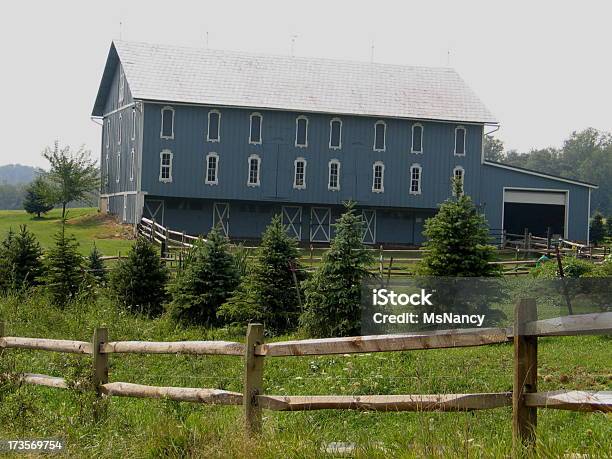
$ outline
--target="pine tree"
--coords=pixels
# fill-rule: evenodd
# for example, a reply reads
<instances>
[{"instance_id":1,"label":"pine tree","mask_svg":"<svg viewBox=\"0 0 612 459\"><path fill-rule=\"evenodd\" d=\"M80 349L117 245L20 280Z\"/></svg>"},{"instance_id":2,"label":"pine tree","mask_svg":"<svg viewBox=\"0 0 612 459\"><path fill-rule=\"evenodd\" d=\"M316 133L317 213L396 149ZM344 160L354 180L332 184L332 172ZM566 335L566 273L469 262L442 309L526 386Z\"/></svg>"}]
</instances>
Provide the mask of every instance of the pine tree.
<instances>
[{"instance_id":1,"label":"pine tree","mask_svg":"<svg viewBox=\"0 0 612 459\"><path fill-rule=\"evenodd\" d=\"M264 323L267 330L278 333L290 330L297 326L299 311L299 298L295 280L299 283L303 277L296 241L288 235L286 229L282 223L280 215L275 215L263 234L261 244L257 251L257 258L235 293L219 310L218 317L227 323L234 322L245 323L251 321L256 321Z\"/></svg>"},{"instance_id":2,"label":"pine tree","mask_svg":"<svg viewBox=\"0 0 612 459\"><path fill-rule=\"evenodd\" d=\"M604 240L605 234L605 229L604 225L603 216L600 212L596 212L591 220L590 225L590 241L594 244L598 244Z\"/></svg>"},{"instance_id":3,"label":"pine tree","mask_svg":"<svg viewBox=\"0 0 612 459\"><path fill-rule=\"evenodd\" d=\"M42 214L49 212L54 207L51 201L52 199L50 188L43 178L44 177L38 176L30 183L26 189L23 205L26 212L30 214L36 214L39 219Z\"/></svg>"},{"instance_id":4,"label":"pine tree","mask_svg":"<svg viewBox=\"0 0 612 459\"><path fill-rule=\"evenodd\" d=\"M611 215L606 218L606 237L610 239L612 239L612 215Z\"/></svg>"},{"instance_id":5,"label":"pine tree","mask_svg":"<svg viewBox=\"0 0 612 459\"><path fill-rule=\"evenodd\" d=\"M180 322L211 325L215 323L217 310L235 290L240 280L235 260L229 251L227 240L216 227L209 234L206 241L198 241L185 260L185 267L177 276L175 283L170 286L169 290L172 296L170 310L173 317Z\"/></svg>"},{"instance_id":6,"label":"pine tree","mask_svg":"<svg viewBox=\"0 0 612 459\"><path fill-rule=\"evenodd\" d=\"M10 230L0 247L0 288L5 289L9 288L18 289L25 288L39 284L44 271L42 260L42 256L43 252L38 242L33 234L27 230L26 225L21 225L18 234Z\"/></svg>"},{"instance_id":7,"label":"pine tree","mask_svg":"<svg viewBox=\"0 0 612 459\"><path fill-rule=\"evenodd\" d=\"M95 280L101 285L105 285L107 281L107 273L102 259L101 254L94 243L93 247L87 259L86 263L86 267L88 271Z\"/></svg>"},{"instance_id":8,"label":"pine tree","mask_svg":"<svg viewBox=\"0 0 612 459\"><path fill-rule=\"evenodd\" d=\"M154 246L144 238L139 238L131 248L126 259L120 261L111 273L110 282L111 289L118 302L129 311L153 316L163 312L163 304L166 298L165 286L168 279L168 272Z\"/></svg>"},{"instance_id":9,"label":"pine tree","mask_svg":"<svg viewBox=\"0 0 612 459\"><path fill-rule=\"evenodd\" d=\"M374 260L371 253L362 242L364 223L362 217L356 214L354 203L348 202L343 214L334 225L336 234L331 243L330 250L324 254L321 265L312 278L305 282L305 307L300 319L300 324L305 333L313 337L347 336L359 333L360 326L361 282L370 275L368 268Z\"/></svg>"},{"instance_id":10,"label":"pine tree","mask_svg":"<svg viewBox=\"0 0 612 459\"><path fill-rule=\"evenodd\" d=\"M64 224L62 227L54 236L55 244L49 251L46 261L47 272L45 278L48 290L51 295L53 303L62 307L78 293L83 281L83 257L79 254L78 249L79 245L74 236L66 234Z\"/></svg>"},{"instance_id":11,"label":"pine tree","mask_svg":"<svg viewBox=\"0 0 612 459\"><path fill-rule=\"evenodd\" d=\"M488 263L494 260L494 248L489 244L490 240L488 225L484 216L478 212L470 197L464 194L461 180L453 179L454 195L441 205L437 214L426 221L424 234L428 240L424 244L426 251L418 271L421 275L433 276L486 277L499 275L499 268Z\"/></svg>"}]
</instances>

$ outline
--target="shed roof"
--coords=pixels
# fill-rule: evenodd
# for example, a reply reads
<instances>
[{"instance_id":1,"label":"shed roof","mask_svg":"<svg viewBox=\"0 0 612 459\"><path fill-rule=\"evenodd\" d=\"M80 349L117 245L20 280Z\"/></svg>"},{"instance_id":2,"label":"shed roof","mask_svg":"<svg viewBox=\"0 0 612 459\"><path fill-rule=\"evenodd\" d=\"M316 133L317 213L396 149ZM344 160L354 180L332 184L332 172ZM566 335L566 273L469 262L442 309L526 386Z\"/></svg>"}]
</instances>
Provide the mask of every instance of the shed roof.
<instances>
[{"instance_id":1,"label":"shed roof","mask_svg":"<svg viewBox=\"0 0 612 459\"><path fill-rule=\"evenodd\" d=\"M117 61L121 62L134 99L223 106L246 107L310 112L484 123L496 123L495 118L456 72L449 68L420 67L326 59L268 55L122 41L113 41L93 112L93 116L102 116L104 103Z\"/></svg>"}]
</instances>

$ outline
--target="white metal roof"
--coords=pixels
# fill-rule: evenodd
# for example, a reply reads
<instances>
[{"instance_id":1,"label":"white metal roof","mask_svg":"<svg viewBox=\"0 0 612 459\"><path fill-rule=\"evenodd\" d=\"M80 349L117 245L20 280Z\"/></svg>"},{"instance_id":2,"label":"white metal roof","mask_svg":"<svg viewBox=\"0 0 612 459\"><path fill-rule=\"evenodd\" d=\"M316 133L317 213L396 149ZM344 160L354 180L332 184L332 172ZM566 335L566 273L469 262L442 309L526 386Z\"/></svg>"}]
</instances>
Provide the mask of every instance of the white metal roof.
<instances>
[{"instance_id":1,"label":"white metal roof","mask_svg":"<svg viewBox=\"0 0 612 459\"><path fill-rule=\"evenodd\" d=\"M456 121L461 122L496 123L495 119L475 94L453 69L406 66L326 59L267 55L121 41L114 41L115 46L133 95L137 99L212 105L262 108L297 111Z\"/></svg>"}]
</instances>

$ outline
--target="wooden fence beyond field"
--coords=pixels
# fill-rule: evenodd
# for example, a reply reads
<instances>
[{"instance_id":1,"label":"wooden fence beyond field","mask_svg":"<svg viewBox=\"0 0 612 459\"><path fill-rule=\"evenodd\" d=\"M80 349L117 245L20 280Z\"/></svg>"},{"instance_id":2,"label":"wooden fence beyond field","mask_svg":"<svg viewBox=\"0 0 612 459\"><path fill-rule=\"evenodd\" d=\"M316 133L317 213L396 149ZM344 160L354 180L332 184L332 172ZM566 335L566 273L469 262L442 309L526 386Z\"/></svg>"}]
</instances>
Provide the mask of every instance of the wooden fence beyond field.
<instances>
[{"instance_id":1,"label":"wooden fence beyond field","mask_svg":"<svg viewBox=\"0 0 612 459\"><path fill-rule=\"evenodd\" d=\"M264 343L264 325L249 324L245 343L222 341L147 342L139 341L109 341L107 328L96 328L92 342L8 336L4 323L0 321L0 354L7 349L28 349L92 355L93 385L99 396L119 396L163 399L221 405L242 405L244 410L245 429L249 437L261 432L262 410L289 411L320 410L325 409L389 411L471 411L511 406L515 447L521 443L533 448L535 444L535 431L538 408L559 409L588 412L598 411L612 412L612 391L567 391L537 392L537 355L538 337L612 333L612 312L586 314L538 320L535 299L520 300L515 309L514 327L439 331L415 334L381 335L288 341ZM513 342L514 360L513 392L488 393L413 395L368 395L294 396L266 394L263 387L264 359L275 357L404 351L476 346ZM209 388L163 387L121 382L109 382L109 355L122 353L141 354L176 354L244 356L244 380L242 393ZM69 389L69 383L62 377L26 373L14 376L24 383L64 389Z\"/></svg>"}]
</instances>

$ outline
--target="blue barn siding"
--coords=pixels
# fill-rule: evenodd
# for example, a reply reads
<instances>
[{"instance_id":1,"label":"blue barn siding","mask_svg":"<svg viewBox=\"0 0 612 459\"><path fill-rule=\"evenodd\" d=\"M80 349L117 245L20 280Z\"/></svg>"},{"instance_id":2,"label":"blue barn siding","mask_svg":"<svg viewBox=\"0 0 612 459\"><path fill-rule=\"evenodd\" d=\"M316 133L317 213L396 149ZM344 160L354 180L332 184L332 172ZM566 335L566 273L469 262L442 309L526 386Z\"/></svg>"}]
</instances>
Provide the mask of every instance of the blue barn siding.
<instances>
[{"instance_id":1,"label":"blue barn siding","mask_svg":"<svg viewBox=\"0 0 612 459\"><path fill-rule=\"evenodd\" d=\"M568 239L586 242L588 229L588 210L589 188L549 178L536 176L518 171L510 170L484 164L482 168L481 176L482 184L481 204L484 208L489 225L493 228L502 228L503 187L532 188L555 190L569 190L568 227Z\"/></svg>"},{"instance_id":2,"label":"blue barn siding","mask_svg":"<svg viewBox=\"0 0 612 459\"><path fill-rule=\"evenodd\" d=\"M468 193L478 193L478 170L480 166L482 134L482 125L467 125L467 156L461 157L453 156L455 124L422 122L424 127L423 154L410 154L412 121L387 118L386 152L373 152L374 126L377 118L341 116L343 126L341 150L329 150L329 121L335 115L309 114L308 148L295 147L295 118L302 113L258 110L263 116L262 145L248 144L250 110L216 107L221 113L221 142L206 142L208 107L175 105L175 139L160 139L161 104L146 103L143 148L142 190L152 195L221 199L331 204L339 204L348 199L356 200L360 205L421 208L433 209L450 195L450 177L455 166L462 165L466 172L466 189ZM219 185L204 184L205 158L208 152L219 153ZM247 187L247 159L252 153L261 156L261 187ZM159 154L164 148L173 151L172 183L159 183ZM307 159L306 190L293 190L294 161L298 156ZM328 162L333 158L341 161L341 191L327 190ZM409 169L414 162L423 166L422 195L409 195ZM385 163L384 193L372 193L372 165L377 159Z\"/></svg>"},{"instance_id":3,"label":"blue barn siding","mask_svg":"<svg viewBox=\"0 0 612 459\"><path fill-rule=\"evenodd\" d=\"M132 141L132 113L134 106L128 82L125 82L125 94L123 103L118 108L118 94L119 68L116 68L109 96L106 101L105 114L110 114L103 117L101 158L100 162L102 175L101 194L111 194L128 191L137 191L140 149L139 145L141 118L140 110L136 108L136 133ZM135 153L135 160L134 179L130 181L130 165L132 148ZM119 152L121 163L119 181L117 183L117 156ZM104 178L106 171L106 158L107 152L109 159L109 172L108 183ZM108 119L111 123L109 148L106 141ZM120 145L118 141L120 114L121 120L122 140ZM122 107L121 110L110 113Z\"/></svg>"}]
</instances>

